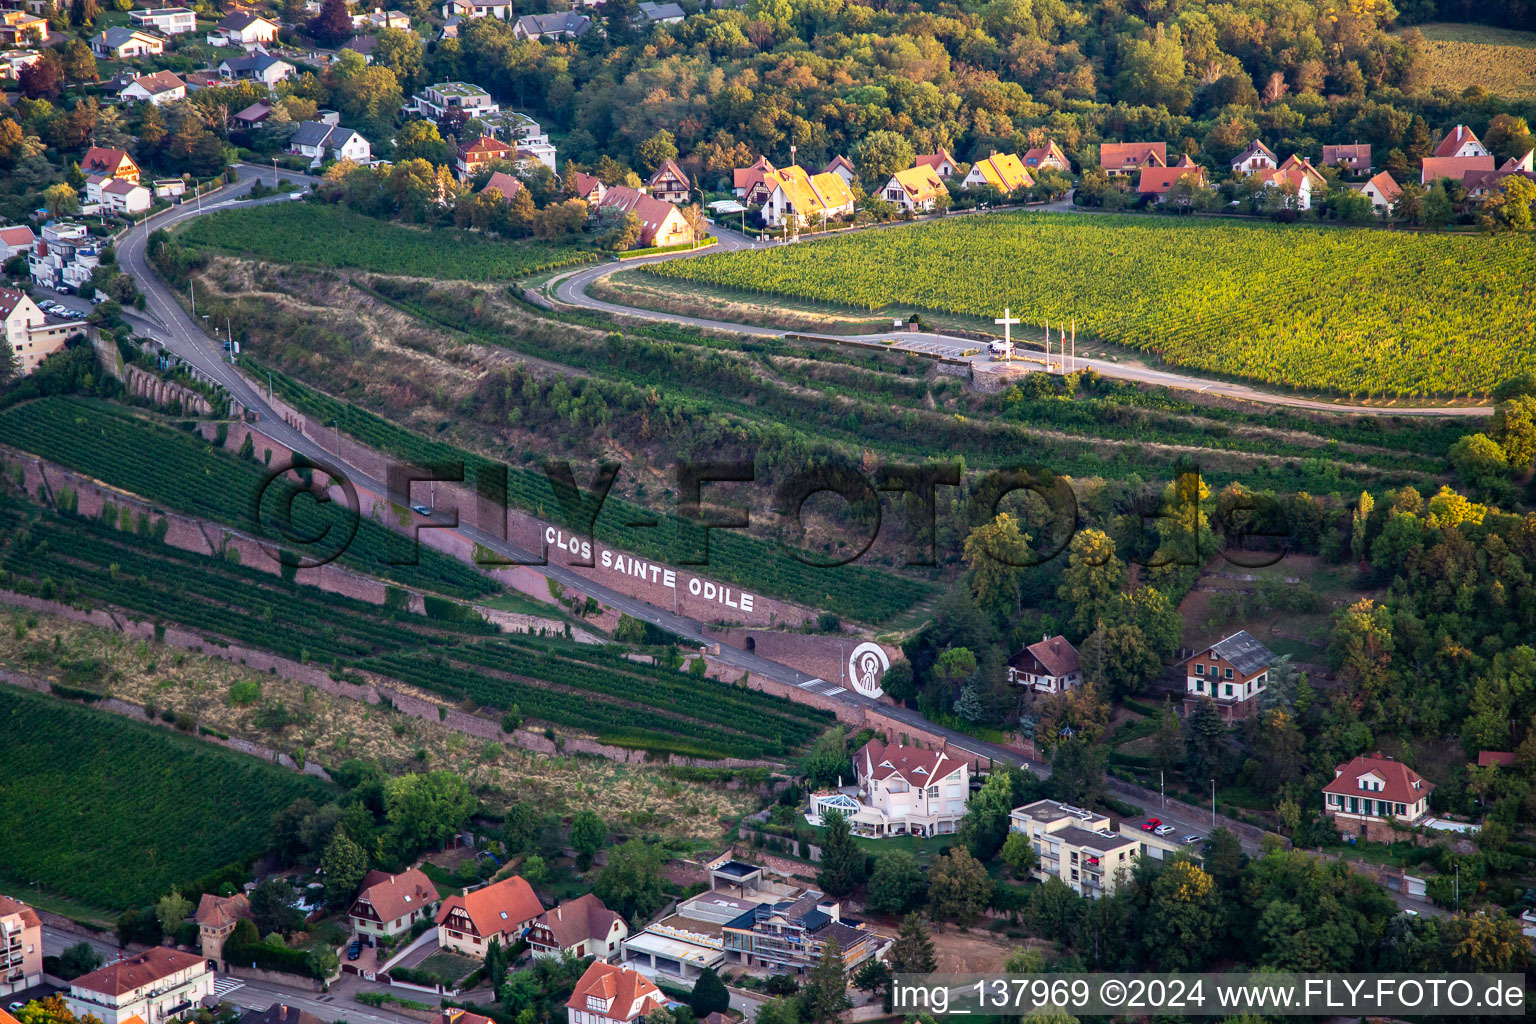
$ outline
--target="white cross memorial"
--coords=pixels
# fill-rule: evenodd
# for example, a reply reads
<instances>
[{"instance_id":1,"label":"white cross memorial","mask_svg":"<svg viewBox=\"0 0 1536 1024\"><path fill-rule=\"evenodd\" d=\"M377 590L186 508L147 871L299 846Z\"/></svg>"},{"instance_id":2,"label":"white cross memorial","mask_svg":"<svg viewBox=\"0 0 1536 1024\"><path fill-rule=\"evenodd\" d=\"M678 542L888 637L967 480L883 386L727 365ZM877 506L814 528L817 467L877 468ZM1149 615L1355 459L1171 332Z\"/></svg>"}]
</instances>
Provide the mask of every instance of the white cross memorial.
<instances>
[{"instance_id":1,"label":"white cross memorial","mask_svg":"<svg viewBox=\"0 0 1536 1024\"><path fill-rule=\"evenodd\" d=\"M1003 326L1005 333L1003 358L1010 361L1014 352L1011 340L1011 326L1023 323L1020 319L1011 317L1011 308L1005 307L1003 318L996 318L993 323Z\"/></svg>"}]
</instances>

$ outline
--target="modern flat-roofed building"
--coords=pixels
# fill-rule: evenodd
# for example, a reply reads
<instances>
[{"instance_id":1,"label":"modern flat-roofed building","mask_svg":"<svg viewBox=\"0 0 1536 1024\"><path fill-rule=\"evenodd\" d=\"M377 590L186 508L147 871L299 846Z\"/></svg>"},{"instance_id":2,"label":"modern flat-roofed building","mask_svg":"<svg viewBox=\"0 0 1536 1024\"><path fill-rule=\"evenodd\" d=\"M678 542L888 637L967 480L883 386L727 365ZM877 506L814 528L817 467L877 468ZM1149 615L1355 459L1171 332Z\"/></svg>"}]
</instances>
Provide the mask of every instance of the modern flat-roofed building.
<instances>
[{"instance_id":1,"label":"modern flat-roofed building","mask_svg":"<svg viewBox=\"0 0 1536 1024\"><path fill-rule=\"evenodd\" d=\"M1112 893L1121 882L1128 877L1139 851L1137 842L1111 830L1108 816L1051 800L1042 800L1014 809L1010 815L1009 830L1027 837L1037 856L1037 865L1030 874L1042 882L1056 876L1076 892L1087 897L1096 898Z\"/></svg>"}]
</instances>

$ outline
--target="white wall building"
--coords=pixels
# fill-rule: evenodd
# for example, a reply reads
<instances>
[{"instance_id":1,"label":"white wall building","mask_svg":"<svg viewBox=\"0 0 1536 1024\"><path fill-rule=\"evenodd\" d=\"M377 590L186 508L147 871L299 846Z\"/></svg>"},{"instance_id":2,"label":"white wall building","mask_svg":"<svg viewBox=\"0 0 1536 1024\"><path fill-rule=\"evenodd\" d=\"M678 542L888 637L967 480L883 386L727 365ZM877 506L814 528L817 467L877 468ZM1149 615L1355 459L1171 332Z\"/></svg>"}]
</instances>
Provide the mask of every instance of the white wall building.
<instances>
[{"instance_id":1,"label":"white wall building","mask_svg":"<svg viewBox=\"0 0 1536 1024\"><path fill-rule=\"evenodd\" d=\"M92 1014L106 1024L122 1024L135 1015L146 1024L161 1024L165 1021L179 1019L201 1007L203 1000L214 995L214 976L202 956L161 947L156 947L72 980L64 1001L77 1018Z\"/></svg>"}]
</instances>

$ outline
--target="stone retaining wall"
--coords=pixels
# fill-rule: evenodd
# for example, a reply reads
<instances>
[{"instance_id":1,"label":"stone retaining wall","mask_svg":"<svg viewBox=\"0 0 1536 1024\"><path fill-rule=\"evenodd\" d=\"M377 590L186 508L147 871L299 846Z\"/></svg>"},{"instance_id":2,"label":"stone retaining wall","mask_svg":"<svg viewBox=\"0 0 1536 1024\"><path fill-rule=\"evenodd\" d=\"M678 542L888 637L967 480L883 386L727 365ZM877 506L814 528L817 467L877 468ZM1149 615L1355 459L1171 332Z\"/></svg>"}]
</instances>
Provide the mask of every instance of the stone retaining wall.
<instances>
[{"instance_id":1,"label":"stone retaining wall","mask_svg":"<svg viewBox=\"0 0 1536 1024\"><path fill-rule=\"evenodd\" d=\"M207 416L212 414L212 406L204 395L185 386L164 380L138 366L126 365L125 370L125 388L131 395L148 398L157 405L168 406L179 401L187 415Z\"/></svg>"}]
</instances>

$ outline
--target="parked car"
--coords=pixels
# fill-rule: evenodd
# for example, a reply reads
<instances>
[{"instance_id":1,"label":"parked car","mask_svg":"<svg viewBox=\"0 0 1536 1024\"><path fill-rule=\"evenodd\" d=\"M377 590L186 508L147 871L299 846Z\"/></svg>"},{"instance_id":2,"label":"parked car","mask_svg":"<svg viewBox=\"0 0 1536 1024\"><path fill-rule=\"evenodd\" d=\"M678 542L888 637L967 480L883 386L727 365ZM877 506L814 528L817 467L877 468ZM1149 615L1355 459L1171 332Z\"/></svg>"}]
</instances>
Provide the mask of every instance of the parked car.
<instances>
[{"instance_id":1,"label":"parked car","mask_svg":"<svg viewBox=\"0 0 1536 1024\"><path fill-rule=\"evenodd\" d=\"M430 517L432 514L432 510L424 505L417 504L412 506L413 511L425 517Z\"/></svg>"},{"instance_id":2,"label":"parked car","mask_svg":"<svg viewBox=\"0 0 1536 1024\"><path fill-rule=\"evenodd\" d=\"M1159 818L1150 818L1141 826L1143 830L1152 831L1162 824Z\"/></svg>"},{"instance_id":3,"label":"parked car","mask_svg":"<svg viewBox=\"0 0 1536 1024\"><path fill-rule=\"evenodd\" d=\"M1184 836L1181 840L1181 843L1185 845L1192 845L1200 841L1200 836L1193 834Z\"/></svg>"},{"instance_id":4,"label":"parked car","mask_svg":"<svg viewBox=\"0 0 1536 1024\"><path fill-rule=\"evenodd\" d=\"M1154 834L1158 836L1165 836L1174 832L1173 826L1169 825L1159 825L1154 830Z\"/></svg>"},{"instance_id":5,"label":"parked car","mask_svg":"<svg viewBox=\"0 0 1536 1024\"><path fill-rule=\"evenodd\" d=\"M989 350L991 355L996 356L1007 355L1010 347L1008 343L1002 340L994 340L989 343Z\"/></svg>"},{"instance_id":6,"label":"parked car","mask_svg":"<svg viewBox=\"0 0 1536 1024\"><path fill-rule=\"evenodd\" d=\"M360 941L354 939L348 947L347 954L348 961L355 961L360 958L362 946Z\"/></svg>"}]
</instances>

